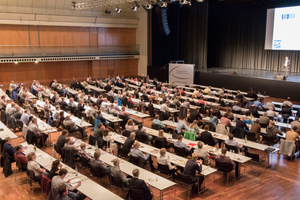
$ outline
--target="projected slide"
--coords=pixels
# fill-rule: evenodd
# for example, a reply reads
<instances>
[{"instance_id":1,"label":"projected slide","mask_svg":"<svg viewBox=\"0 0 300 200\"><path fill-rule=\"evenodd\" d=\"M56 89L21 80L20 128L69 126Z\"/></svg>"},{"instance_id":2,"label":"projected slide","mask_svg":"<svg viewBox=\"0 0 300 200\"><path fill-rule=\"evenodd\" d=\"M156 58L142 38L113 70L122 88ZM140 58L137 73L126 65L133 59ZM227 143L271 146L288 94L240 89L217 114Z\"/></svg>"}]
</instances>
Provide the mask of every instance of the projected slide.
<instances>
[{"instance_id":1,"label":"projected slide","mask_svg":"<svg viewBox=\"0 0 300 200\"><path fill-rule=\"evenodd\" d=\"M300 6L295 7L277 8L276 7L274 14L273 34L272 49L281 50L300 50Z\"/></svg>"}]
</instances>

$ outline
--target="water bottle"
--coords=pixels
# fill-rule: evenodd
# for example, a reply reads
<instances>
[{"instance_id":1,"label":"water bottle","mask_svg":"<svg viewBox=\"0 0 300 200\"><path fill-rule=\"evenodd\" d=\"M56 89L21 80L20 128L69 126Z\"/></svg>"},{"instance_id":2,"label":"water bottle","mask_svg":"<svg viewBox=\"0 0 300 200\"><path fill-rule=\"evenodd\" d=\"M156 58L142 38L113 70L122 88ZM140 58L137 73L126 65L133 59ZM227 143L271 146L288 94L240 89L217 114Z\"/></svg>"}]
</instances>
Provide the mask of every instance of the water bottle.
<instances>
[{"instance_id":1,"label":"water bottle","mask_svg":"<svg viewBox=\"0 0 300 200\"><path fill-rule=\"evenodd\" d=\"M75 175L78 176L78 169L76 165L75 170Z\"/></svg>"},{"instance_id":2,"label":"water bottle","mask_svg":"<svg viewBox=\"0 0 300 200\"><path fill-rule=\"evenodd\" d=\"M247 135L245 135L245 143L247 143Z\"/></svg>"},{"instance_id":3,"label":"water bottle","mask_svg":"<svg viewBox=\"0 0 300 200\"><path fill-rule=\"evenodd\" d=\"M290 119L288 118L287 120L287 124L290 124Z\"/></svg>"},{"instance_id":4,"label":"water bottle","mask_svg":"<svg viewBox=\"0 0 300 200\"><path fill-rule=\"evenodd\" d=\"M98 142L96 140L95 145L96 149L98 149Z\"/></svg>"}]
</instances>

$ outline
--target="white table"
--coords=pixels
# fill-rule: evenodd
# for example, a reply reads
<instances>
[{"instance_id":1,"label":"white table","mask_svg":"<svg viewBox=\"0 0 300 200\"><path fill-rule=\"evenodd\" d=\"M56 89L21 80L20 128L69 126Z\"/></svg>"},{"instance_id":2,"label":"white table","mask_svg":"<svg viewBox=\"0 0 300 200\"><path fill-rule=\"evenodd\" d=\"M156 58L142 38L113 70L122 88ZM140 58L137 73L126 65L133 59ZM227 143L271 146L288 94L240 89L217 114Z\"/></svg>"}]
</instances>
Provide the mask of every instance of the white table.
<instances>
[{"instance_id":1,"label":"white table","mask_svg":"<svg viewBox=\"0 0 300 200\"><path fill-rule=\"evenodd\" d=\"M132 174L133 169L139 169L140 173L139 178L145 180L143 181L147 182L153 187L159 190L160 190L160 195L162 199L163 195L163 190L176 185L176 183L175 183L146 170L135 165L131 163L119 158L121 160L120 163L120 167L121 171L129 175L133 175ZM101 150L101 153L100 160L111 166L112 166L112 162L111 161L117 157L113 155ZM93 156L96 149L94 146L88 145L87 144L86 152ZM82 142L81 140L77 139L74 144L75 146L79 146ZM88 148L91 147L93 148Z\"/></svg>"},{"instance_id":2,"label":"white table","mask_svg":"<svg viewBox=\"0 0 300 200\"><path fill-rule=\"evenodd\" d=\"M0 131L0 137L3 141L6 137L9 137L13 139L16 138L18 138L18 136L14 134L11 130L0 121L0 128L4 130L2 131Z\"/></svg>"},{"instance_id":3,"label":"white table","mask_svg":"<svg viewBox=\"0 0 300 200\"><path fill-rule=\"evenodd\" d=\"M8 101L12 99L0 88L0 97L4 95L6 100Z\"/></svg>"},{"instance_id":4,"label":"white table","mask_svg":"<svg viewBox=\"0 0 300 200\"><path fill-rule=\"evenodd\" d=\"M121 200L122 198L116 195L112 192L103 187L95 182L91 180L87 177L79 173L78 174L77 178L78 178L82 181L81 186L80 186L76 189L81 192L87 196L92 199L99 199L100 196L105 196L105 199L112 200ZM52 157L38 148L36 148L36 153L37 155L36 162L41 165L46 169L49 171L51 170L51 166L52 162L56 160L56 159ZM34 152L33 146L29 145L25 142L26 143L22 143L22 144L24 148L24 152L26 155L31 152ZM76 176L72 173L76 172L74 170L63 163L61 162L63 168L65 168L69 171L67 175L74 176Z\"/></svg>"}]
</instances>

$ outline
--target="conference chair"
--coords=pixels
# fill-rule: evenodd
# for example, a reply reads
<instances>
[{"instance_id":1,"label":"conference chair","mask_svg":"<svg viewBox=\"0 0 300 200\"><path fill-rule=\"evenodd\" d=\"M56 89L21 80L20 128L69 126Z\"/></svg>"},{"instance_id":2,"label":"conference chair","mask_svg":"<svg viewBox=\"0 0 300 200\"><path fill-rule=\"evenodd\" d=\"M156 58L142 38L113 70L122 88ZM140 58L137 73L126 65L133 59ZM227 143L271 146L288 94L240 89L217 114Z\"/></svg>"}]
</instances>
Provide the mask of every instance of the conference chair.
<instances>
[{"instance_id":1,"label":"conference chair","mask_svg":"<svg viewBox=\"0 0 300 200\"><path fill-rule=\"evenodd\" d=\"M257 154L251 153L246 150L244 151L245 155L246 156L252 158L249 162L252 164L256 164L257 166L257 170L259 173L258 166L262 163L266 161L263 159L265 157L260 158L259 155L260 154ZM251 168L252 170L252 166L251 164Z\"/></svg>"},{"instance_id":2,"label":"conference chair","mask_svg":"<svg viewBox=\"0 0 300 200\"><path fill-rule=\"evenodd\" d=\"M170 170L168 165L164 165L157 163L158 164L158 168L156 169L158 169L158 173L162 173L166 175L168 175L168 179L172 178L172 175L171 170Z\"/></svg>"},{"instance_id":3,"label":"conference chair","mask_svg":"<svg viewBox=\"0 0 300 200\"><path fill-rule=\"evenodd\" d=\"M124 159L128 157L129 152L128 149L122 148L118 148L118 156Z\"/></svg>"},{"instance_id":4,"label":"conference chair","mask_svg":"<svg viewBox=\"0 0 300 200\"><path fill-rule=\"evenodd\" d=\"M186 152L185 148L181 148L174 146L175 153L176 155L184 157L188 155L188 152Z\"/></svg>"},{"instance_id":5,"label":"conference chair","mask_svg":"<svg viewBox=\"0 0 300 200\"><path fill-rule=\"evenodd\" d=\"M216 160L216 166L217 170L225 174L226 174L227 180L227 185L228 187L228 182L230 173L233 169L232 165L230 164L232 163L224 162L220 162ZM215 175L214 178L215 180Z\"/></svg>"},{"instance_id":6,"label":"conference chair","mask_svg":"<svg viewBox=\"0 0 300 200\"><path fill-rule=\"evenodd\" d=\"M244 133L246 137L247 135L247 140L252 141L256 141L256 134L252 132L249 132L245 131Z\"/></svg>"},{"instance_id":7,"label":"conference chair","mask_svg":"<svg viewBox=\"0 0 300 200\"><path fill-rule=\"evenodd\" d=\"M195 183L192 179L190 175L188 175L182 174L178 172L176 178L177 176L177 183L179 183L180 184L188 187L188 199L190 199L190 190L191 188ZM200 191L199 184L198 185L198 191Z\"/></svg>"},{"instance_id":8,"label":"conference chair","mask_svg":"<svg viewBox=\"0 0 300 200\"><path fill-rule=\"evenodd\" d=\"M151 129L160 130L162 129L161 125L153 123L152 122Z\"/></svg>"},{"instance_id":9,"label":"conference chair","mask_svg":"<svg viewBox=\"0 0 300 200\"><path fill-rule=\"evenodd\" d=\"M144 168L145 163L143 163L145 162L138 157L135 157L131 155L129 157L129 162L133 164L142 168Z\"/></svg>"},{"instance_id":10,"label":"conference chair","mask_svg":"<svg viewBox=\"0 0 300 200\"><path fill-rule=\"evenodd\" d=\"M235 153L239 152L238 151L238 148L236 146L232 146L227 144L225 144L225 148L229 151L231 150Z\"/></svg>"}]
</instances>

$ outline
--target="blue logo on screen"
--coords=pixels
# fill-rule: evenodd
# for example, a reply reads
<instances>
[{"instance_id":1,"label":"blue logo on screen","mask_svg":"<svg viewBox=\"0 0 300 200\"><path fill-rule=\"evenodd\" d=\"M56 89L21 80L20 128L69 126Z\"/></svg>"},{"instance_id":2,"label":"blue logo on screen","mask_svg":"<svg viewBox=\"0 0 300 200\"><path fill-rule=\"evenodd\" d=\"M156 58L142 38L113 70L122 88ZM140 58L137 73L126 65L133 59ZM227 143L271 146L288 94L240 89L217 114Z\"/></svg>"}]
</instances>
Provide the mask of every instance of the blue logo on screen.
<instances>
[{"instance_id":1,"label":"blue logo on screen","mask_svg":"<svg viewBox=\"0 0 300 200\"><path fill-rule=\"evenodd\" d=\"M281 40L274 40L273 44L274 48L281 48Z\"/></svg>"},{"instance_id":2,"label":"blue logo on screen","mask_svg":"<svg viewBox=\"0 0 300 200\"><path fill-rule=\"evenodd\" d=\"M295 18L295 14L282 14L282 20L293 19Z\"/></svg>"}]
</instances>

